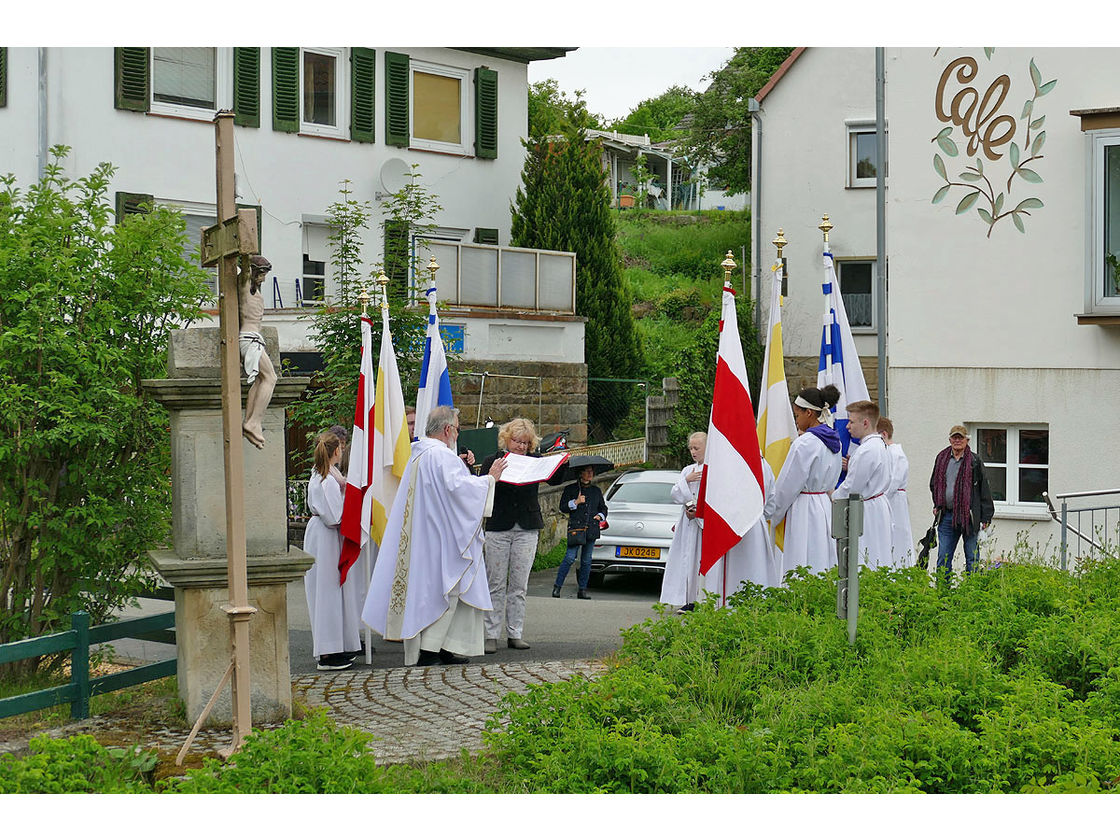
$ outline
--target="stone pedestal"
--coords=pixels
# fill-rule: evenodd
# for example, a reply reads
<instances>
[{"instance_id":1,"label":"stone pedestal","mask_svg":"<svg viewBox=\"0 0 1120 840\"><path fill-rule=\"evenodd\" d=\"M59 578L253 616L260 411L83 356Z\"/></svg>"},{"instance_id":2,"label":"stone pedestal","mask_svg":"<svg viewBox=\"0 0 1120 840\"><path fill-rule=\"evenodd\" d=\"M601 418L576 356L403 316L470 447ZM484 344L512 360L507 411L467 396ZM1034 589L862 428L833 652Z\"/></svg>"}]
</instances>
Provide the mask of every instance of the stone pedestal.
<instances>
[{"instance_id":1,"label":"stone pedestal","mask_svg":"<svg viewBox=\"0 0 1120 840\"><path fill-rule=\"evenodd\" d=\"M173 550L149 552L158 570L175 589L179 692L186 704L188 719L196 719L212 696L231 659L229 618L223 607L229 604L226 545L224 444L221 409L220 334L216 327L173 331L170 342L168 379L143 381L145 390L170 410ZM305 377L280 377L262 423L266 444L262 451L243 441L249 603L259 611L250 619L251 703L253 724L289 718L291 704L286 585L306 573L314 558L288 545L284 432L284 406L298 398L310 381ZM232 709L228 686L210 713L210 722L231 723ZM267 327L262 332L275 369L280 370L276 329ZM249 387L242 378L242 405Z\"/></svg>"}]
</instances>

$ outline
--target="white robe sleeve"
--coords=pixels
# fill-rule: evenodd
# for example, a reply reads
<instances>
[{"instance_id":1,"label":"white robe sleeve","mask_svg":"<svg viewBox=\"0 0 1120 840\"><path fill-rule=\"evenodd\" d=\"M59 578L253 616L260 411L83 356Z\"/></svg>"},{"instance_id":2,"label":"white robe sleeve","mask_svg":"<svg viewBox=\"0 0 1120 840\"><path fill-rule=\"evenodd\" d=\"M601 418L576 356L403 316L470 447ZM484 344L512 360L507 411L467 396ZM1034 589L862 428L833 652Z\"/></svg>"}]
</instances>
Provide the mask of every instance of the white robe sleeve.
<instances>
[{"instance_id":1,"label":"white robe sleeve","mask_svg":"<svg viewBox=\"0 0 1120 840\"><path fill-rule=\"evenodd\" d=\"M768 494L763 515L775 523L780 522L785 516L793 502L806 486L812 465L813 451L811 445L799 444L795 441L790 450L774 483L773 492Z\"/></svg>"},{"instance_id":2,"label":"white robe sleeve","mask_svg":"<svg viewBox=\"0 0 1120 840\"><path fill-rule=\"evenodd\" d=\"M694 464L686 467L682 470L681 474L671 490L670 497L674 503L683 505L694 498L695 494L691 486L686 479L687 475L694 469L703 466Z\"/></svg>"},{"instance_id":3,"label":"white robe sleeve","mask_svg":"<svg viewBox=\"0 0 1120 840\"><path fill-rule=\"evenodd\" d=\"M308 499L308 507L314 515L318 516L324 525L335 528L339 527L343 509L343 496L342 491L337 482L328 475L327 479L317 481L313 479L309 482Z\"/></svg>"},{"instance_id":4,"label":"white robe sleeve","mask_svg":"<svg viewBox=\"0 0 1120 840\"><path fill-rule=\"evenodd\" d=\"M862 446L850 450L847 476L833 494L834 499L848 499L853 492L859 493L865 498L869 495L873 495L868 492L873 483L873 473L878 465L878 460L872 450ZM889 474L889 464L887 468Z\"/></svg>"}]
</instances>

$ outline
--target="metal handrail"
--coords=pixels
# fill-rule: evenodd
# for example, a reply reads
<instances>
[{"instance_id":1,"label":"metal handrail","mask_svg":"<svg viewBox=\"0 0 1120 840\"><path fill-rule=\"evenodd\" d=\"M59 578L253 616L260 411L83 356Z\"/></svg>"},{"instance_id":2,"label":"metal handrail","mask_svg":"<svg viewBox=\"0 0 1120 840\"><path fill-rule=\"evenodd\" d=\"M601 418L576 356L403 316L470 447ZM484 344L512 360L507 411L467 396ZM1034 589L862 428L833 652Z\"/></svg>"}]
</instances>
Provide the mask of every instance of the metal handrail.
<instances>
[{"instance_id":1,"label":"metal handrail","mask_svg":"<svg viewBox=\"0 0 1120 840\"><path fill-rule=\"evenodd\" d=\"M1095 496L1120 495L1120 489L1081 491L1051 494L1047 491L1043 491L1042 495L1052 518L1061 525L1060 561L1062 570L1067 570L1067 555L1068 539L1067 532L1071 532L1089 544L1094 550L1103 551L1103 547L1091 538L1070 524L1068 516L1070 511L1067 500L1073 498L1083 498ZM1060 516L1051 499L1052 497L1061 500L1061 511ZM1098 510L1098 508L1074 509L1076 510Z\"/></svg>"}]
</instances>

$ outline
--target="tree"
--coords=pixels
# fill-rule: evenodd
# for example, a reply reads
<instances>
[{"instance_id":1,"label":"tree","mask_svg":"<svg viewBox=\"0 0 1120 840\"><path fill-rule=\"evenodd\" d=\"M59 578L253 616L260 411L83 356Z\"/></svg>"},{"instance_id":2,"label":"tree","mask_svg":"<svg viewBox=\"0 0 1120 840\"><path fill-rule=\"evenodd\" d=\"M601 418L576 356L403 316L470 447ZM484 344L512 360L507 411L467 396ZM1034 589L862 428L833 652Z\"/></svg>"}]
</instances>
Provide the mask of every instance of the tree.
<instances>
[{"instance_id":1,"label":"tree","mask_svg":"<svg viewBox=\"0 0 1120 840\"><path fill-rule=\"evenodd\" d=\"M578 129L600 128L604 121L602 116L589 112L584 98L585 90L578 90L571 96L560 90L558 82L551 78L530 85L528 95L528 138L541 139L565 134Z\"/></svg>"},{"instance_id":2,"label":"tree","mask_svg":"<svg viewBox=\"0 0 1120 840\"><path fill-rule=\"evenodd\" d=\"M418 169L414 164L404 187L384 200L381 227L385 244L383 260L375 264L367 276L362 270L363 233L368 227L373 212L371 202L354 200L348 179L342 182L338 199L328 207L327 221L330 228L331 262L337 291L332 300L309 315L309 335L322 354L322 368L316 373L313 384L289 410L291 419L315 433L337 423L347 428L352 420L359 379L361 357L359 296L364 286L371 296L369 311L374 324L373 354L378 354L380 329L379 290L374 280L383 271L391 280L388 291L390 322L403 388L415 387L419 377L419 349L426 324L426 312L409 310L405 284L413 257L408 246L409 232L426 227L441 208L432 194L423 186Z\"/></svg>"},{"instance_id":3,"label":"tree","mask_svg":"<svg viewBox=\"0 0 1120 840\"><path fill-rule=\"evenodd\" d=\"M151 577L146 551L165 543L170 535L169 437L167 411L143 392L141 380L165 376L168 333L198 317L207 296L205 271L190 257L182 214L168 207L150 206L113 224L113 209L105 197L115 167L103 162L87 176L71 181L62 167L70 148L56 145L39 183L22 192L11 174L0 178L0 310L0 496L0 643L69 629L69 613L84 608L95 622L102 621L138 592ZM38 666L38 659L6 666L8 674L26 674Z\"/></svg>"},{"instance_id":4,"label":"tree","mask_svg":"<svg viewBox=\"0 0 1120 840\"><path fill-rule=\"evenodd\" d=\"M711 75L709 86L698 98L680 149L685 157L696 164L707 162L712 164L708 171L709 177L722 184L729 194L743 193L751 188L751 139L749 99L756 95L791 52L793 48L773 47L740 47L726 65Z\"/></svg>"},{"instance_id":5,"label":"tree","mask_svg":"<svg viewBox=\"0 0 1120 840\"><path fill-rule=\"evenodd\" d=\"M681 133L675 129L686 116L695 109L698 94L686 87L677 85L671 87L660 95L644 100L634 107L624 119L617 120L609 126L610 130L636 135L648 135L651 143L657 143L672 139Z\"/></svg>"},{"instance_id":6,"label":"tree","mask_svg":"<svg viewBox=\"0 0 1120 840\"><path fill-rule=\"evenodd\" d=\"M574 132L553 143L527 143L528 155L512 209L511 242L512 246L575 252L577 256L576 311L588 319L585 330L585 356L590 378L634 378L641 365L641 353L630 309L630 291L623 281L621 255L615 241L615 221L610 209L610 196L600 161L601 150L599 142L590 142L582 132ZM598 427L599 434L608 435L626 413L629 403L615 394L588 402L589 423Z\"/></svg>"}]
</instances>

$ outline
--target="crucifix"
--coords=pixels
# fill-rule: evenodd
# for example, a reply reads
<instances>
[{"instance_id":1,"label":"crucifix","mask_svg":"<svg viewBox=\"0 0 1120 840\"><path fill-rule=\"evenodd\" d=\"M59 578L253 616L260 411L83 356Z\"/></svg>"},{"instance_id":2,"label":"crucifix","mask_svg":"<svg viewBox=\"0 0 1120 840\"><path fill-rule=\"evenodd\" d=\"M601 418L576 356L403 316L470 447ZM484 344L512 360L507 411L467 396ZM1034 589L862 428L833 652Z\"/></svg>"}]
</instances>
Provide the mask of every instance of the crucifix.
<instances>
[{"instance_id":1,"label":"crucifix","mask_svg":"<svg viewBox=\"0 0 1120 840\"><path fill-rule=\"evenodd\" d=\"M219 111L214 118L216 141L217 223L203 231L203 265L219 267L219 310L221 345L221 398L223 427L229 603L223 608L230 618L231 662L179 754L183 756L231 676L233 740L229 753L238 749L251 730L249 652L249 621L257 609L248 604L248 586L245 517L243 435L260 448L264 441L258 431L259 443L249 434L242 419L240 378L243 352L240 347L246 316L258 326L252 332L259 338L259 316L264 313L252 307L253 285L271 266L258 255L256 216L254 210L237 210L234 188L233 112ZM270 378L256 380L267 386L268 394L259 410L262 415L276 378L261 338L258 346L248 349L256 355L256 368L262 376L267 368ZM248 286L250 310L242 314L241 293ZM256 283L256 302L260 303L260 282ZM253 392L251 387L249 404L252 415Z\"/></svg>"}]
</instances>

